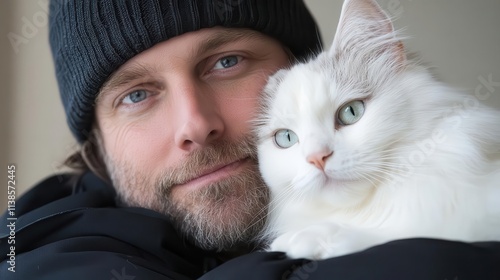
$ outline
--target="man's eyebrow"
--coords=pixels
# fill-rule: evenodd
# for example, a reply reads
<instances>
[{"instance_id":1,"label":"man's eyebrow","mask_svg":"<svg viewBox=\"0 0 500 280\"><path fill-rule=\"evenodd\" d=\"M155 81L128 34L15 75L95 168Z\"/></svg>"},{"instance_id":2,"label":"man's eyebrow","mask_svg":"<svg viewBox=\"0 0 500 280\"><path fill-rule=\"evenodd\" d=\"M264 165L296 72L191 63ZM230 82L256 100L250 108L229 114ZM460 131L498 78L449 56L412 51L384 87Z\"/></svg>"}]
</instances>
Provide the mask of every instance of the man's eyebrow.
<instances>
[{"instance_id":1,"label":"man's eyebrow","mask_svg":"<svg viewBox=\"0 0 500 280\"><path fill-rule=\"evenodd\" d=\"M155 71L153 68L143 65L139 64L134 64L130 66L111 75L111 76L104 84L99 92L97 97L96 102L108 93L113 91L122 86L126 85L132 81L153 75Z\"/></svg>"},{"instance_id":2,"label":"man's eyebrow","mask_svg":"<svg viewBox=\"0 0 500 280\"><path fill-rule=\"evenodd\" d=\"M212 35L202 41L197 49L195 49L193 55L196 57L202 56L206 53L217 49L224 45L237 41L242 40L251 40L255 38L255 37L259 37L260 34L254 31L248 30L242 30L235 29L231 30L223 30Z\"/></svg>"}]
</instances>

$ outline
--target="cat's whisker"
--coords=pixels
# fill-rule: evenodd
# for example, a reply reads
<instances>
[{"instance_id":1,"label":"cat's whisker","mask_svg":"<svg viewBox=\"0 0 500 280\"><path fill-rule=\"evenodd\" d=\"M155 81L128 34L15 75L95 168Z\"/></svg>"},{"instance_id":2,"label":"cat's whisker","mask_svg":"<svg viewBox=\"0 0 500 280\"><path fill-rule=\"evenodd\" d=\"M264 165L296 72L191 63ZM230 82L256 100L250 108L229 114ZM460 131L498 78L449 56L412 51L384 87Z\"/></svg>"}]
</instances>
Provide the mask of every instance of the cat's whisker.
<instances>
[{"instance_id":1,"label":"cat's whisker","mask_svg":"<svg viewBox=\"0 0 500 280\"><path fill-rule=\"evenodd\" d=\"M272 205L275 207L268 209L269 213L271 213L284 201L299 201L305 197L310 189L302 188L297 189L292 186L297 185L307 185L302 181L311 181L304 178L308 178L314 172L310 172L300 176L301 179L299 180L296 179L297 177L293 179L291 183L285 186L279 187L284 189L285 191L279 193L279 196L274 198Z\"/></svg>"},{"instance_id":2,"label":"cat's whisker","mask_svg":"<svg viewBox=\"0 0 500 280\"><path fill-rule=\"evenodd\" d=\"M365 178L370 178L376 180L377 180L378 183L381 183L387 179L387 177L383 176L381 170L375 169L370 171L376 171L374 172L369 172L371 173L365 172L359 172L355 173L359 176L363 176ZM391 173L385 173L388 175Z\"/></svg>"},{"instance_id":3,"label":"cat's whisker","mask_svg":"<svg viewBox=\"0 0 500 280\"><path fill-rule=\"evenodd\" d=\"M261 219L267 219L267 217L270 213L274 212L281 202L289 200L291 196L295 195L292 189L291 184L290 184L284 188L288 191L286 191L282 193L277 197L273 199L273 203L269 204L268 208L261 209L255 216L260 218L256 219L255 221L251 221L251 223L243 230L242 234L254 226L258 223L261 222ZM267 236L263 236L264 232L260 234L262 235L255 238L260 241L266 240ZM265 211L269 212L267 213L266 217L261 217L260 214ZM265 234L268 235L272 233L270 233ZM276 217L279 218L279 216Z\"/></svg>"},{"instance_id":4,"label":"cat's whisker","mask_svg":"<svg viewBox=\"0 0 500 280\"><path fill-rule=\"evenodd\" d=\"M273 203L269 204L269 206L276 205L278 205L283 201L289 200L291 196L296 195L293 189L293 185L290 183L281 187L286 191L279 193L279 195L273 199ZM262 213L267 210L268 214L275 210L276 206L273 208L269 208L271 207L261 209L255 216L258 217ZM247 227L247 229L249 228L256 223L257 223L261 220L257 218L257 220Z\"/></svg>"},{"instance_id":5,"label":"cat's whisker","mask_svg":"<svg viewBox=\"0 0 500 280\"><path fill-rule=\"evenodd\" d=\"M370 178L365 175L367 174L359 173L355 173L355 175L359 176L368 181L369 183L370 181L370 184L375 186L376 184L371 180L370 179Z\"/></svg>"},{"instance_id":6,"label":"cat's whisker","mask_svg":"<svg viewBox=\"0 0 500 280\"><path fill-rule=\"evenodd\" d=\"M387 170L382 168L372 167L364 167L363 170L365 171L369 171L369 173L367 172L360 172L356 174L359 175L363 177L364 175L368 176L373 179L376 179L378 183L383 183L389 181L398 176L398 173L393 172L389 172L392 170Z\"/></svg>"},{"instance_id":7,"label":"cat's whisker","mask_svg":"<svg viewBox=\"0 0 500 280\"><path fill-rule=\"evenodd\" d=\"M385 173L388 177L385 179L394 180L399 180L412 176L417 177L426 175L425 174L425 172L420 172L421 168L414 167L410 167L407 169L397 169L393 171L395 172L388 172L382 169L374 167L370 168L365 169L376 173Z\"/></svg>"},{"instance_id":8,"label":"cat's whisker","mask_svg":"<svg viewBox=\"0 0 500 280\"><path fill-rule=\"evenodd\" d=\"M382 181L378 178L371 176L368 174L358 173L357 175L363 178L369 182L373 187L378 188L378 187ZM373 180L375 181L372 181Z\"/></svg>"}]
</instances>

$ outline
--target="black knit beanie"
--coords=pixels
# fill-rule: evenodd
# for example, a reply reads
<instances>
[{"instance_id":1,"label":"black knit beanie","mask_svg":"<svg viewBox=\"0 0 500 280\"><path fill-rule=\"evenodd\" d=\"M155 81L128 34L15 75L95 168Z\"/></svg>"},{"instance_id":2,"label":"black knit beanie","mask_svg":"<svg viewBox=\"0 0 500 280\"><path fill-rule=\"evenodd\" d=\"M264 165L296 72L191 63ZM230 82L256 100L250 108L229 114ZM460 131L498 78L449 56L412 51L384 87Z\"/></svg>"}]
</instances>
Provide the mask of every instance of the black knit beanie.
<instances>
[{"instance_id":1,"label":"black knit beanie","mask_svg":"<svg viewBox=\"0 0 500 280\"><path fill-rule=\"evenodd\" d=\"M132 57L160 42L187 32L215 26L249 28L259 31L280 41L299 59L321 50L321 41L317 25L302 0L52 0L50 4L49 21L49 37L59 89L70 129L80 144L87 138L94 118L94 101L101 87L111 74Z\"/></svg>"}]
</instances>

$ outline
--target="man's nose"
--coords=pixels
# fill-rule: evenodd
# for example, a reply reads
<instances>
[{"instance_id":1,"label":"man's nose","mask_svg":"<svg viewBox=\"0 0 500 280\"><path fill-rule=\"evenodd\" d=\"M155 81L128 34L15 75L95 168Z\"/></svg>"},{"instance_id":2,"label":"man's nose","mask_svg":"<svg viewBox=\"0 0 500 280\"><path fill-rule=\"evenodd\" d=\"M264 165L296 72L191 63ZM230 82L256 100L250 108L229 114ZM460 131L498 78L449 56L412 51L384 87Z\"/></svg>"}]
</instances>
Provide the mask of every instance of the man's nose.
<instances>
[{"instance_id":1,"label":"man's nose","mask_svg":"<svg viewBox=\"0 0 500 280\"><path fill-rule=\"evenodd\" d=\"M178 123L175 138L176 145L182 149L189 151L206 145L218 139L223 135L224 129L224 122L216 102L214 94L210 92L203 92L193 84L182 87L176 95L176 99L178 99L176 111L179 115Z\"/></svg>"}]
</instances>

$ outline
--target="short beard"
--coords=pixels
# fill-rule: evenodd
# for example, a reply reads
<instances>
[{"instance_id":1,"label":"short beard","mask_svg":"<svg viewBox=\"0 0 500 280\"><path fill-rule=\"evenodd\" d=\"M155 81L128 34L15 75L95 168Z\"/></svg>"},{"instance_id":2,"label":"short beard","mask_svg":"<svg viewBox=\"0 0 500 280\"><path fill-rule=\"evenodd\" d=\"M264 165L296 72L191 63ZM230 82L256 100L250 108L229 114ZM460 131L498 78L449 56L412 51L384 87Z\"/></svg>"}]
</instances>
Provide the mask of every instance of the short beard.
<instances>
[{"instance_id":1,"label":"short beard","mask_svg":"<svg viewBox=\"0 0 500 280\"><path fill-rule=\"evenodd\" d=\"M199 247L206 250L227 251L253 242L264 226L269 203L269 192L259 172L254 143L244 140L234 142L220 141L213 145L191 153L182 164L163 171L161 175L146 174L137 171L133 163L114 159L104 156L107 168L120 200L124 205L148 208L169 216L177 230L186 238ZM225 179L208 186L203 187L179 197L175 195L175 185L184 183L194 176L199 176L203 168L239 160L245 158L252 163L250 167L236 175ZM242 139L252 139L249 135Z\"/></svg>"}]
</instances>

